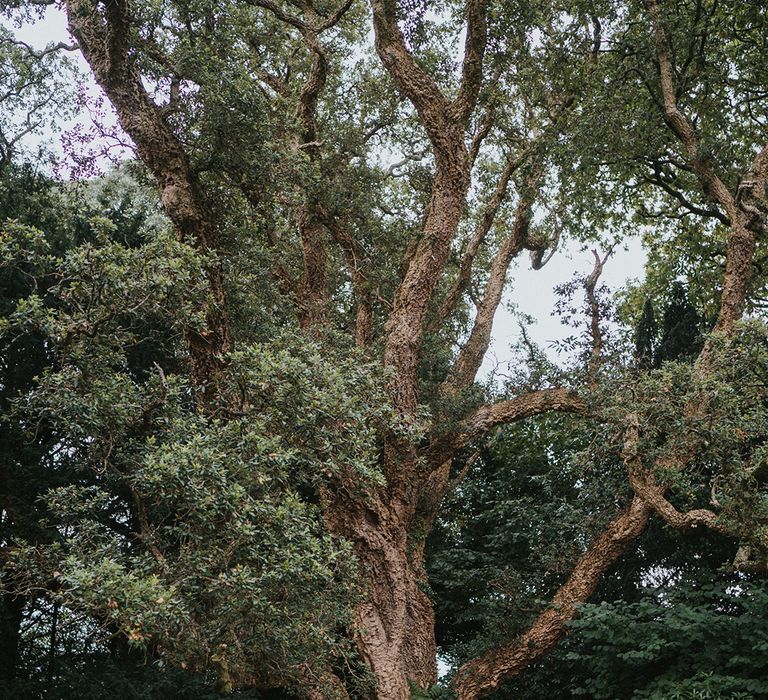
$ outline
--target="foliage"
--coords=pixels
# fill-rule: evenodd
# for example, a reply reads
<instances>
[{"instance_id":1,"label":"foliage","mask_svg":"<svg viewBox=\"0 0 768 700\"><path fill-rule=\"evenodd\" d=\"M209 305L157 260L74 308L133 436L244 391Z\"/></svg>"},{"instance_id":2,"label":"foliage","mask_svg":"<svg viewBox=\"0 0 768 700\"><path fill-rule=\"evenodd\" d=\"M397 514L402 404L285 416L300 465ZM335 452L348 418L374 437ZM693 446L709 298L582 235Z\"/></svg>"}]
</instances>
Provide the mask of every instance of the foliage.
<instances>
[{"instance_id":1,"label":"foliage","mask_svg":"<svg viewBox=\"0 0 768 700\"><path fill-rule=\"evenodd\" d=\"M737 640L762 639L763 587L747 578L716 585L716 570L741 545L768 552L766 445L768 441L768 331L759 313L766 299L765 251L743 264L745 323L714 325L723 291L733 291L731 244L765 229L765 211L749 202L753 158L765 142L766 8L741 0L445 2L287 2L268 0L71 0L65 3L72 35L116 112L120 127L101 119L69 136L70 158L87 166L89 147L131 142L138 160L90 181L57 182L42 174L45 155L24 149L24 137L61 127L72 101L70 67L55 45L35 50L0 30L0 525L0 679L10 691L45 698L108 693L161 698L175 682L189 697L253 687L314 694L331 677L357 697L374 695L366 669L378 652L404 695L410 671L433 681L432 602L440 653L454 666L514 638L542 612L596 536L632 499L633 475L659 485L672 508L716 510L713 533L695 540L654 522L591 593L593 600L551 662L538 661L524 692L541 697L569 685L595 697L722 693L758 693L759 659L733 652ZM646 279L623 292L614 315L596 275L560 285L560 310L576 331L558 347L568 359L559 367L524 335L505 386L476 381L512 259L526 250L539 269L563 240L607 248L640 234L650 255ZM690 675L660 644L676 649L686 631L695 631L703 651ZM1 5L4 16L19 22L45 13L40 3L12 0ZM410 684L414 697L445 697L446 687ZM687 119L696 138L680 137L679 119ZM666 77L661 58L666 46L674 62ZM87 690L82 675L103 676Z\"/></svg>"},{"instance_id":2,"label":"foliage","mask_svg":"<svg viewBox=\"0 0 768 700\"><path fill-rule=\"evenodd\" d=\"M53 257L45 234L38 229L9 223L2 240L7 269L26 266L25 274L37 273L39 280L8 309L5 334L15 343L33 337L48 345L49 352L32 371L40 375L15 404L8 426L27 442L39 435L56 435L50 461L35 466L44 491L46 535L18 541L4 575L6 590L35 595L53 586L53 602L62 609L87 611L99 630L124 633L131 644L192 669L209 670L214 657L232 673L243 667L254 676L289 676L304 659L345 653L331 630L343 630L355 597L354 560L346 544L328 537L319 521L315 492L332 472L357 470L363 483L378 483L376 438L392 422L381 385L369 366L354 356L334 363L307 339L285 335L280 342L243 347L229 359L229 387L222 396L231 417L212 422L197 413L184 375L165 373L179 366L171 354L185 328L200 323L207 303L197 253L160 230L143 227L140 240L129 246L117 241L123 234L118 222L95 218L90 240Z\"/></svg>"},{"instance_id":3,"label":"foliage","mask_svg":"<svg viewBox=\"0 0 768 700\"><path fill-rule=\"evenodd\" d=\"M577 420L554 417L520 424L504 431L471 467L464 481L452 494L432 534L428 554L428 570L436 607L438 644L443 657L455 663L470 657L473 650L510 638L527 626L562 582L584 546L614 512L614 500L625 498L621 471L609 462L586 464L578 457L594 437L589 427Z\"/></svg>"},{"instance_id":4,"label":"foliage","mask_svg":"<svg viewBox=\"0 0 768 700\"><path fill-rule=\"evenodd\" d=\"M768 643L767 630L764 623L768 599L764 582L737 581L713 582L695 586L685 585L661 590L637 603L618 602L584 606L581 617L572 625L575 634L579 635L579 646L568 658L587 671L580 674L583 685L573 689L574 695L598 698L762 698L768 696L764 651Z\"/></svg>"}]
</instances>

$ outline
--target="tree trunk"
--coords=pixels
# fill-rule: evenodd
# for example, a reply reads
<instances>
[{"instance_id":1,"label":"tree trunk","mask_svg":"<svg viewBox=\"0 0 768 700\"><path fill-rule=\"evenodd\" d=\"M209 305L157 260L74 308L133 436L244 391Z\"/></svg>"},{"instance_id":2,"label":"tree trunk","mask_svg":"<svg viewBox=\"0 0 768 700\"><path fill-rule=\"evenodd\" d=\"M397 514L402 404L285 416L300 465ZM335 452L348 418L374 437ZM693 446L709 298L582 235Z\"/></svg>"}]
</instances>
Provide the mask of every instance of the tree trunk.
<instances>
[{"instance_id":1,"label":"tree trunk","mask_svg":"<svg viewBox=\"0 0 768 700\"><path fill-rule=\"evenodd\" d=\"M356 609L355 619L358 650L376 678L375 697L379 700L406 700L410 697L409 680L421 687L433 685L437 679L434 628L434 615L431 602L421 586L425 577L420 557L413 557L414 547L409 541L407 524L412 521L413 509L403 505L402 501L392 504L372 500L366 503L362 501L350 502L349 497L339 494L331 498L325 495L326 515L331 531L351 541L357 558L364 590L363 599Z\"/></svg>"},{"instance_id":2,"label":"tree trunk","mask_svg":"<svg viewBox=\"0 0 768 700\"><path fill-rule=\"evenodd\" d=\"M428 687L436 682L436 654L434 632L434 615L429 597L420 589L420 577L415 573L401 550L373 551L357 548L357 553L367 581L366 600L357 607L356 618L358 629L358 647L376 678L376 699L381 700L405 700L410 697L409 680L421 687Z\"/></svg>"}]
</instances>

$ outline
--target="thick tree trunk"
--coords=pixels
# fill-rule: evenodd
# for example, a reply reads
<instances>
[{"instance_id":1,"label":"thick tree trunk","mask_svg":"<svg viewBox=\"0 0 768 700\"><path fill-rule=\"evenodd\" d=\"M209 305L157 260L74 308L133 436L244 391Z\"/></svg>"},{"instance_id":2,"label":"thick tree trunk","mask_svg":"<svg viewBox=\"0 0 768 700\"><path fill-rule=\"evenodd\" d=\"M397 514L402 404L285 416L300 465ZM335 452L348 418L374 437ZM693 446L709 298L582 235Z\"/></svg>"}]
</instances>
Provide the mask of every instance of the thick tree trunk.
<instances>
[{"instance_id":1,"label":"thick tree trunk","mask_svg":"<svg viewBox=\"0 0 768 700\"><path fill-rule=\"evenodd\" d=\"M415 413L418 403L418 370L425 319L430 301L448 257L465 207L469 176L466 165L467 153L463 143L457 137L457 144L449 159L437 157L437 165L434 176L431 199L421 238L416 246L402 281L395 296L392 310L386 322L386 339L384 351L384 365L394 371L389 388L394 407L408 415Z\"/></svg>"},{"instance_id":2,"label":"thick tree trunk","mask_svg":"<svg viewBox=\"0 0 768 700\"><path fill-rule=\"evenodd\" d=\"M358 626L358 647L376 678L376 699L381 700L405 700L410 697L409 680L422 688L436 683L436 656L434 632L434 615L430 599L420 588L420 576L412 569L405 553L399 548L386 551L377 551L358 547L357 552L367 583L367 598L356 610L356 622Z\"/></svg>"},{"instance_id":3,"label":"thick tree trunk","mask_svg":"<svg viewBox=\"0 0 768 700\"><path fill-rule=\"evenodd\" d=\"M356 609L356 640L359 651L376 679L375 697L379 700L405 700L410 697L409 680L422 687L436 683L436 659L432 603L420 585L425 578L420 557L413 557L415 548L409 540L408 525L413 520L413 509L403 505L403 501L393 503L353 501L347 496L326 494L324 499L326 516L331 530L351 541L357 557L365 596Z\"/></svg>"}]
</instances>

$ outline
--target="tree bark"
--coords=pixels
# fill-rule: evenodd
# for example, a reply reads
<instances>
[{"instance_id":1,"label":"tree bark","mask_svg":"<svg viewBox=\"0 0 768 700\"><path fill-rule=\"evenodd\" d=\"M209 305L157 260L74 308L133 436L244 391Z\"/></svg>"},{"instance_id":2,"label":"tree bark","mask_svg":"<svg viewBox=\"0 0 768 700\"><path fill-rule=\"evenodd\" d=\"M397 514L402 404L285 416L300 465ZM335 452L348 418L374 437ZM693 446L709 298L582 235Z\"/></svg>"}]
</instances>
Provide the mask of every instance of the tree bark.
<instances>
[{"instance_id":1,"label":"tree bark","mask_svg":"<svg viewBox=\"0 0 768 700\"><path fill-rule=\"evenodd\" d=\"M433 685L437 680L433 612L431 602L421 586L425 576L422 559L413 555L414 548L409 537L409 525L413 517L412 509L402 505L402 499L391 504L377 496L367 501L349 495L345 488L334 491L326 490L323 498L327 521L332 532L351 541L359 563L364 599L357 607L355 615L357 647L376 679L376 698L383 700L406 700L410 697L409 680L423 687Z\"/></svg>"},{"instance_id":2,"label":"tree bark","mask_svg":"<svg viewBox=\"0 0 768 700\"><path fill-rule=\"evenodd\" d=\"M651 509L640 497L635 497L629 506L607 526L579 560L565 584L556 593L549 608L537 617L525 633L508 645L499 646L472 660L460 668L452 684L458 700L473 700L487 695L497 689L501 683L517 676L532 663L543 656L555 646L564 632L568 622L576 617L578 605L586 602L595 590L603 575L624 553L630 545L644 530L647 524Z\"/></svg>"},{"instance_id":3,"label":"tree bark","mask_svg":"<svg viewBox=\"0 0 768 700\"><path fill-rule=\"evenodd\" d=\"M122 128L134 142L139 157L153 174L158 184L164 209L175 228L178 238L207 254L217 249L217 231L213 214L181 143L168 124L160 109L148 95L128 42L130 27L129 5L125 0L112 0L103 4L103 13L99 11L98 4L85 0L68 0L66 6L70 31L75 38L98 83L114 107ZM217 379L223 367L221 357L230 351L231 344L226 307L223 272L219 264L213 263L204 268L213 304L207 313L205 330L186 329L185 337L190 357L193 382L202 407L212 411L217 396Z\"/></svg>"}]
</instances>

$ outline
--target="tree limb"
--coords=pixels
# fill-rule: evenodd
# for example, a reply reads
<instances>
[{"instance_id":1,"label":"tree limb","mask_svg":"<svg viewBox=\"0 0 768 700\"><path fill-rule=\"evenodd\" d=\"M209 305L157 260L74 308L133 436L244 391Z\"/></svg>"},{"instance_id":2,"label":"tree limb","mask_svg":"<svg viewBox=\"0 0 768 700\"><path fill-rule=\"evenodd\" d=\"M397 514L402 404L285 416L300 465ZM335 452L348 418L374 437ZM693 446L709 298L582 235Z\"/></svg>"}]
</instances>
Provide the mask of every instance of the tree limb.
<instances>
[{"instance_id":1,"label":"tree limb","mask_svg":"<svg viewBox=\"0 0 768 700\"><path fill-rule=\"evenodd\" d=\"M590 314L590 332L592 343L588 365L588 373L590 384L594 386L601 361L603 342L600 324L600 308L596 292L597 283L607 260L614 250L612 245L602 259L596 249L592 251L595 259L595 264L592 272L586 280L584 285Z\"/></svg>"},{"instance_id":2,"label":"tree limb","mask_svg":"<svg viewBox=\"0 0 768 700\"><path fill-rule=\"evenodd\" d=\"M482 79L482 66L487 40L487 31L486 0L468 0L467 7L467 22L462 69L462 77L458 94L456 98L450 107L453 119L459 123L466 124L475 108L479 96Z\"/></svg>"},{"instance_id":3,"label":"tree limb","mask_svg":"<svg viewBox=\"0 0 768 700\"><path fill-rule=\"evenodd\" d=\"M496 647L464 664L459 670L451 685L458 700L474 700L492 693L505 681L520 675L529 665L543 656L555 646L565 631L567 624L577 616L579 605L587 602L607 570L620 559L634 540L645 530L652 509L641 499L636 496L629 506L614 519L593 542L577 562L566 582L559 588L547 610L540 614L527 630L511 643Z\"/></svg>"},{"instance_id":4,"label":"tree limb","mask_svg":"<svg viewBox=\"0 0 768 700\"><path fill-rule=\"evenodd\" d=\"M104 3L104 13L100 13L89 0L67 0L66 6L70 31L75 38L96 79L114 106L121 126L134 142L139 156L153 174L159 186L163 205L181 240L192 242L199 251L206 253L217 248L217 232L213 215L181 143L167 122L161 110L152 100L145 89L134 52L128 41L131 23L128 1L114 0ZM188 328L185 335L192 365L192 375L201 403L210 408L214 402L216 378L221 370L221 357L229 352L231 345L222 271L218 264L206 266L206 278L215 303L207 316L207 328L200 332Z\"/></svg>"},{"instance_id":5,"label":"tree limb","mask_svg":"<svg viewBox=\"0 0 768 700\"><path fill-rule=\"evenodd\" d=\"M470 280L474 259L492 227L499 209L505 198L512 175L526 162L532 151L532 145L514 157L508 156L493 194L486 206L470 240L464 252L457 277L442 304L437 316L437 323L442 324L454 309L462 293L466 290ZM520 219L519 206L514 226L517 226Z\"/></svg>"},{"instance_id":6,"label":"tree limb","mask_svg":"<svg viewBox=\"0 0 768 700\"><path fill-rule=\"evenodd\" d=\"M678 100L674 77L674 70L671 51L665 28L661 19L659 7L657 0L648 0L648 4L658 63L665 121L682 144L691 165L703 184L705 191L718 201L731 221L737 221L737 206L734 198L726 186L709 164L701 155L699 139L695 129L678 107Z\"/></svg>"},{"instance_id":7,"label":"tree limb","mask_svg":"<svg viewBox=\"0 0 768 700\"><path fill-rule=\"evenodd\" d=\"M516 209L512 230L503 242L493 259L489 276L469 337L457 356L445 385L446 390L455 391L466 388L473 383L490 343L494 317L502 298L508 269L511 261L524 249L530 222L532 203L530 199L521 198Z\"/></svg>"},{"instance_id":8,"label":"tree limb","mask_svg":"<svg viewBox=\"0 0 768 700\"><path fill-rule=\"evenodd\" d=\"M574 390L561 388L551 388L532 391L510 399L491 404L484 405L463 421L453 440L453 449L459 449L478 437L498 426L510 424L526 418L553 411L582 414L586 411L586 403Z\"/></svg>"}]
</instances>

